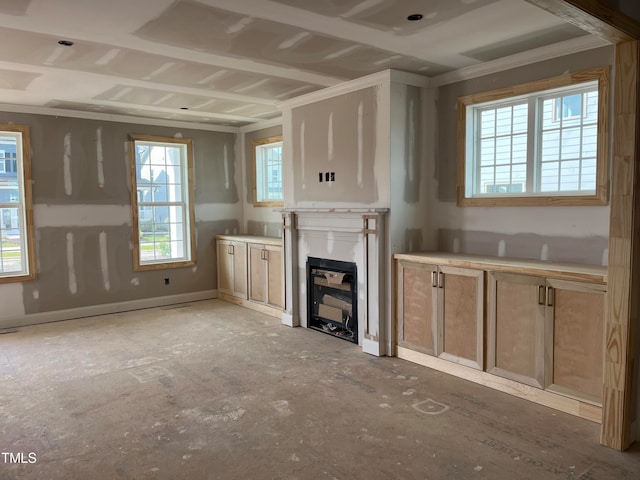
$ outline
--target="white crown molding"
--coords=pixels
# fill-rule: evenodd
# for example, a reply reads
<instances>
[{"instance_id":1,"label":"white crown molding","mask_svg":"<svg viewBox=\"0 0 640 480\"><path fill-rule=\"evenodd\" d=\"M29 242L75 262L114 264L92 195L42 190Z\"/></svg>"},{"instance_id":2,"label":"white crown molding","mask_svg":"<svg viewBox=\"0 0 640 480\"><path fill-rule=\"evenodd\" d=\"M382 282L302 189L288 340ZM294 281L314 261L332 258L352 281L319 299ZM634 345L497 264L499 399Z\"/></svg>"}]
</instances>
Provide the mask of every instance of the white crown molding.
<instances>
[{"instance_id":1,"label":"white crown molding","mask_svg":"<svg viewBox=\"0 0 640 480\"><path fill-rule=\"evenodd\" d=\"M471 79L507 70L532 64L538 62L590 50L612 44L594 35L586 35L577 38L527 51L480 64L463 68L430 78L429 87L437 87Z\"/></svg>"},{"instance_id":2,"label":"white crown molding","mask_svg":"<svg viewBox=\"0 0 640 480\"><path fill-rule=\"evenodd\" d=\"M102 315L164 306L212 299L217 298L217 290L207 290L196 292L141 299L136 300L90 306L61 310L22 315L13 317L4 318L0 318L0 329L5 329L80 318L91 316Z\"/></svg>"},{"instance_id":3,"label":"white crown molding","mask_svg":"<svg viewBox=\"0 0 640 480\"><path fill-rule=\"evenodd\" d=\"M401 83L413 86L426 87L430 85L430 81L428 77L412 73L391 69L387 69L382 71L332 86L277 103L275 106L281 110L293 108L305 105L330 98L382 84L393 82Z\"/></svg>"},{"instance_id":4,"label":"white crown molding","mask_svg":"<svg viewBox=\"0 0 640 480\"><path fill-rule=\"evenodd\" d=\"M239 127L222 126L193 122L168 120L133 116L81 111L77 110L63 109L45 107L4 104L0 104L0 112L33 114L94 120L157 126L186 129L210 131L230 133L239 133Z\"/></svg>"},{"instance_id":5,"label":"white crown molding","mask_svg":"<svg viewBox=\"0 0 640 480\"><path fill-rule=\"evenodd\" d=\"M282 125L283 121L282 116L277 117L272 119L261 121L248 125L243 126L239 128L240 132L244 134L255 131L275 126Z\"/></svg>"}]
</instances>

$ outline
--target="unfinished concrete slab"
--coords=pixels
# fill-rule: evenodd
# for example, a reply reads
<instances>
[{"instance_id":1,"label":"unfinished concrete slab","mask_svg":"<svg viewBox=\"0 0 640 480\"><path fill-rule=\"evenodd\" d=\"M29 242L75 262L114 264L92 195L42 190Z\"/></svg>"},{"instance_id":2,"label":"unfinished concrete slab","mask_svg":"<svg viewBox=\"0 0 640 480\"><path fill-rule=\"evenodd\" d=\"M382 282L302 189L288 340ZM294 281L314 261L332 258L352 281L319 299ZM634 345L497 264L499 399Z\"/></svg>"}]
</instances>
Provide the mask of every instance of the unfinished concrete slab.
<instances>
[{"instance_id":1,"label":"unfinished concrete slab","mask_svg":"<svg viewBox=\"0 0 640 480\"><path fill-rule=\"evenodd\" d=\"M217 300L14 329L0 336L0 474L2 480L91 478L96 479L355 479L636 479L640 468L640 448L622 453L598 445L599 425L506 395L396 358L369 356L355 345L307 329L283 327L277 319Z\"/></svg>"}]
</instances>

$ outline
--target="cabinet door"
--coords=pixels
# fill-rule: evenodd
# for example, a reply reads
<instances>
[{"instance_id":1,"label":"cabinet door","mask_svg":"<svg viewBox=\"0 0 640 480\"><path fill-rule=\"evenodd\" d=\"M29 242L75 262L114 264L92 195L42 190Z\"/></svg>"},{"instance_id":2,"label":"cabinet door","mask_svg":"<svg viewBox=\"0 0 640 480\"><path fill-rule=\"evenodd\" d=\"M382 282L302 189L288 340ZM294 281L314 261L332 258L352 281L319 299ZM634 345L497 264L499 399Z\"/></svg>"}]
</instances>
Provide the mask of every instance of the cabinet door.
<instances>
[{"instance_id":1,"label":"cabinet door","mask_svg":"<svg viewBox=\"0 0 640 480\"><path fill-rule=\"evenodd\" d=\"M283 308L283 293L284 289L283 280L282 249L281 247L273 246L267 246L265 249L265 261L267 268L267 293L266 304L279 308Z\"/></svg>"},{"instance_id":2,"label":"cabinet door","mask_svg":"<svg viewBox=\"0 0 640 480\"><path fill-rule=\"evenodd\" d=\"M545 323L546 285L545 278L525 275L498 273L489 273L488 282L488 339L487 343L488 355L488 372L540 388L545 386L545 368L544 364L545 350Z\"/></svg>"},{"instance_id":3,"label":"cabinet door","mask_svg":"<svg viewBox=\"0 0 640 480\"><path fill-rule=\"evenodd\" d=\"M233 256L230 254L231 246L230 242L222 240L217 240L217 265L218 291L222 293L233 294L233 275L234 271Z\"/></svg>"},{"instance_id":4,"label":"cabinet door","mask_svg":"<svg viewBox=\"0 0 640 480\"><path fill-rule=\"evenodd\" d=\"M438 340L440 356L445 359L478 369L483 369L484 359L484 271L456 267L442 266L438 270L438 330L440 334Z\"/></svg>"},{"instance_id":5,"label":"cabinet door","mask_svg":"<svg viewBox=\"0 0 640 480\"><path fill-rule=\"evenodd\" d=\"M254 301L264 303L266 298L266 294L265 290L266 284L266 267L264 257L264 249L263 245L251 244L249 246L249 270L250 274L249 285L249 298Z\"/></svg>"},{"instance_id":6,"label":"cabinet door","mask_svg":"<svg viewBox=\"0 0 640 480\"><path fill-rule=\"evenodd\" d=\"M233 295L246 299L247 299L247 244L240 242L233 242L232 246L233 268Z\"/></svg>"},{"instance_id":7,"label":"cabinet door","mask_svg":"<svg viewBox=\"0 0 640 480\"><path fill-rule=\"evenodd\" d=\"M549 348L548 355L552 361L549 363L548 372L551 383L549 389L575 397L601 403L603 386L602 370L603 366L603 354L605 286L570 281L548 280L547 299L547 326L549 333L547 340Z\"/></svg>"},{"instance_id":8,"label":"cabinet door","mask_svg":"<svg viewBox=\"0 0 640 480\"><path fill-rule=\"evenodd\" d=\"M437 355L436 346L436 328L437 308L435 280L436 266L401 261L397 261L397 317L398 345L433 355Z\"/></svg>"}]
</instances>

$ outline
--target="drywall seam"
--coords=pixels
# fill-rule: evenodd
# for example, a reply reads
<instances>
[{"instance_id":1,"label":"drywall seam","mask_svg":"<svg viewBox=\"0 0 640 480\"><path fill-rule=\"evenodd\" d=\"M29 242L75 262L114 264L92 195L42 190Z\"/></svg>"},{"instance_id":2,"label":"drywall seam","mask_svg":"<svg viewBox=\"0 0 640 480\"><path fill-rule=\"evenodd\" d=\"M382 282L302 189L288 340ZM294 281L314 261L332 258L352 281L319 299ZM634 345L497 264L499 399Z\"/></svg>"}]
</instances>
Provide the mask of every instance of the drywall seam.
<instances>
[{"instance_id":1,"label":"drywall seam","mask_svg":"<svg viewBox=\"0 0 640 480\"><path fill-rule=\"evenodd\" d=\"M302 189L306 189L305 176L306 156L305 133L305 120L303 120L300 125L300 131L299 135L300 137L300 153L301 175L301 180Z\"/></svg>"},{"instance_id":2,"label":"drywall seam","mask_svg":"<svg viewBox=\"0 0 640 480\"><path fill-rule=\"evenodd\" d=\"M100 188L104 188L104 168L103 164L104 160L103 156L102 139L102 127L98 127L96 130L96 150L97 166L98 180L98 184Z\"/></svg>"},{"instance_id":3,"label":"drywall seam","mask_svg":"<svg viewBox=\"0 0 640 480\"><path fill-rule=\"evenodd\" d=\"M282 116L280 116L272 119L259 121L253 124L240 127L239 129L240 133L246 134L251 132L268 128L275 126L282 125L283 121Z\"/></svg>"},{"instance_id":4,"label":"drywall seam","mask_svg":"<svg viewBox=\"0 0 640 480\"><path fill-rule=\"evenodd\" d=\"M68 273L69 292L74 296L77 292L77 283L74 262L74 235L69 231L66 235L66 250Z\"/></svg>"},{"instance_id":5,"label":"drywall seam","mask_svg":"<svg viewBox=\"0 0 640 480\"><path fill-rule=\"evenodd\" d=\"M131 207L128 205L57 205L37 204L33 206L34 214L34 220L37 228L52 227L97 227L131 225Z\"/></svg>"},{"instance_id":6,"label":"drywall seam","mask_svg":"<svg viewBox=\"0 0 640 480\"><path fill-rule=\"evenodd\" d=\"M217 298L217 290L207 290L197 292L150 298L121 302L97 305L54 311L8 317L0 320L0 329L7 328L13 328L25 326L73 319L86 317L159 307L169 305L213 299Z\"/></svg>"},{"instance_id":7,"label":"drywall seam","mask_svg":"<svg viewBox=\"0 0 640 480\"><path fill-rule=\"evenodd\" d=\"M106 231L101 231L99 235L100 262L104 288L108 292L110 289L109 268L108 259L107 236Z\"/></svg>"},{"instance_id":8,"label":"drywall seam","mask_svg":"<svg viewBox=\"0 0 640 480\"><path fill-rule=\"evenodd\" d=\"M333 112L331 112L329 116L328 123L328 162L332 162L334 158L334 131Z\"/></svg>"},{"instance_id":9,"label":"drywall seam","mask_svg":"<svg viewBox=\"0 0 640 480\"><path fill-rule=\"evenodd\" d=\"M228 148L226 142L223 148L223 158L224 164L225 186L225 190L229 190L230 186L229 171L229 165Z\"/></svg>"},{"instance_id":10,"label":"drywall seam","mask_svg":"<svg viewBox=\"0 0 640 480\"><path fill-rule=\"evenodd\" d=\"M240 202L232 204L204 203L194 205L196 222L205 221L203 222L212 221L218 221L222 219L237 219L242 206Z\"/></svg>"},{"instance_id":11,"label":"drywall seam","mask_svg":"<svg viewBox=\"0 0 640 480\"><path fill-rule=\"evenodd\" d=\"M66 133L64 137L63 154L63 166L64 182L65 192L68 197L72 194L72 187L71 164L71 133Z\"/></svg>"},{"instance_id":12,"label":"drywall seam","mask_svg":"<svg viewBox=\"0 0 640 480\"><path fill-rule=\"evenodd\" d=\"M360 188L363 188L363 160L364 162L363 153L363 118L364 106L362 101L360 101L358 106L357 115L357 149L358 153L357 162L357 183Z\"/></svg>"}]
</instances>

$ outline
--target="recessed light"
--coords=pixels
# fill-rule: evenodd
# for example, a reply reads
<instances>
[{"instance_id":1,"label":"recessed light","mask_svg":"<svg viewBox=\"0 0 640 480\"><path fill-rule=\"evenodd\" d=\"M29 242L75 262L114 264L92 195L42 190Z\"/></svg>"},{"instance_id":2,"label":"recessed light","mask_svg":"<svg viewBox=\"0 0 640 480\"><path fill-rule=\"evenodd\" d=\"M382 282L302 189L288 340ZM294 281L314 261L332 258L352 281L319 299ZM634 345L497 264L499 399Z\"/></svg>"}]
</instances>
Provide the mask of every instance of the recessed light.
<instances>
[{"instance_id":1,"label":"recessed light","mask_svg":"<svg viewBox=\"0 0 640 480\"><path fill-rule=\"evenodd\" d=\"M407 17L407 20L412 21L418 21L422 19L424 15L420 14L412 14Z\"/></svg>"},{"instance_id":2,"label":"recessed light","mask_svg":"<svg viewBox=\"0 0 640 480\"><path fill-rule=\"evenodd\" d=\"M186 107L180 107L181 110L187 110L190 108Z\"/></svg>"},{"instance_id":3,"label":"recessed light","mask_svg":"<svg viewBox=\"0 0 640 480\"><path fill-rule=\"evenodd\" d=\"M74 42L67 40L59 40L57 43L62 46L66 46L68 47L74 45Z\"/></svg>"}]
</instances>

